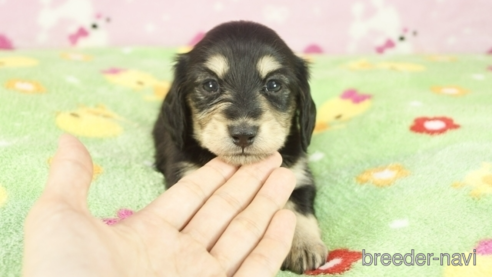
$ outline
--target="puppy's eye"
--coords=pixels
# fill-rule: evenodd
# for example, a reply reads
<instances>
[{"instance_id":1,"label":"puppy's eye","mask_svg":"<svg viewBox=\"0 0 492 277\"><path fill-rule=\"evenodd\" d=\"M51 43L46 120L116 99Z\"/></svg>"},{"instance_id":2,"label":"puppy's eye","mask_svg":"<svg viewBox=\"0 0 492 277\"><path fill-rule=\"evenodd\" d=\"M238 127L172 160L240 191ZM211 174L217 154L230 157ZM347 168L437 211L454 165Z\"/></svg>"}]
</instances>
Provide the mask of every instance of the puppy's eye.
<instances>
[{"instance_id":1,"label":"puppy's eye","mask_svg":"<svg viewBox=\"0 0 492 277\"><path fill-rule=\"evenodd\" d=\"M205 81L204 80L203 86L202 84L204 90L206 90L208 92L215 93L213 92L218 92L219 88L217 81L210 79Z\"/></svg>"},{"instance_id":2,"label":"puppy's eye","mask_svg":"<svg viewBox=\"0 0 492 277\"><path fill-rule=\"evenodd\" d=\"M278 92L281 88L281 83L277 80L269 80L266 84L265 89L266 91L271 92Z\"/></svg>"}]
</instances>

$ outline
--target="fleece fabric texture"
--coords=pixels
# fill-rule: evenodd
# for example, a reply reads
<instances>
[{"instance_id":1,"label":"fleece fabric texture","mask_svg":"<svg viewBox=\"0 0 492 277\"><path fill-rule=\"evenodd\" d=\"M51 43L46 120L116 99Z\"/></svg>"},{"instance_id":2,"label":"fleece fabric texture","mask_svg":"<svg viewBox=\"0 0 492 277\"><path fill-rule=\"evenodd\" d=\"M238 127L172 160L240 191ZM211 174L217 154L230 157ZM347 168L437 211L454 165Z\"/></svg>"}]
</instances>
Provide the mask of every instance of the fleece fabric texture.
<instances>
[{"instance_id":1,"label":"fleece fabric texture","mask_svg":"<svg viewBox=\"0 0 492 277\"><path fill-rule=\"evenodd\" d=\"M315 206L324 240L330 251L328 264L309 274L339 274L343 276L472 276L479 277L492 276L492 56L481 55L459 56L391 56L337 57L314 55L305 58L311 61L312 76L311 90L319 111L316 129L309 150L309 158L318 189ZM48 173L49 161L55 151L59 136L64 132L74 134L87 146L94 160L95 174L89 197L89 206L93 214L110 225L121 220L144 207L164 191L162 176L153 169L153 146L150 133L160 105L172 79L172 66L175 49L115 48L78 51L26 51L0 52L0 276L20 276L24 218L43 188ZM401 265L383 266L392 258ZM287 272L280 272L277 276L296 276ZM388 253L383 261L377 254ZM405 261L409 264L402 264L401 258L408 253Z\"/></svg>"}]
</instances>

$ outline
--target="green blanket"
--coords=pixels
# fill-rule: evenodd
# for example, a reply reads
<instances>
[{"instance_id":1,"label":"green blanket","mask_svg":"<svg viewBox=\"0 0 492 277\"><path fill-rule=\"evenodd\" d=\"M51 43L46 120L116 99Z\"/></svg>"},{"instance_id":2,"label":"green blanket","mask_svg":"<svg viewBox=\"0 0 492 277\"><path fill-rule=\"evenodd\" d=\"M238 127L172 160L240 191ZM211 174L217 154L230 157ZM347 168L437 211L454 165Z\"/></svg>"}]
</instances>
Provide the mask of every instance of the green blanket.
<instances>
[{"instance_id":1,"label":"green blanket","mask_svg":"<svg viewBox=\"0 0 492 277\"><path fill-rule=\"evenodd\" d=\"M306 56L312 63L312 94L318 106L318 122L309 152L311 165L319 191L315 206L325 241L331 251L328 263L312 274L341 274L345 276L492 276L492 56L389 56L344 57ZM21 264L23 220L33 203L42 191L49 167L49 161L55 150L58 138L64 131L76 135L88 148L94 160L95 174L89 198L90 208L94 215L111 224L144 207L164 190L162 176L153 170L153 146L150 134L158 109L171 80L172 49L123 48L75 51L28 51L0 52L0 276L19 276ZM278 276L295 276L284 272Z\"/></svg>"}]
</instances>

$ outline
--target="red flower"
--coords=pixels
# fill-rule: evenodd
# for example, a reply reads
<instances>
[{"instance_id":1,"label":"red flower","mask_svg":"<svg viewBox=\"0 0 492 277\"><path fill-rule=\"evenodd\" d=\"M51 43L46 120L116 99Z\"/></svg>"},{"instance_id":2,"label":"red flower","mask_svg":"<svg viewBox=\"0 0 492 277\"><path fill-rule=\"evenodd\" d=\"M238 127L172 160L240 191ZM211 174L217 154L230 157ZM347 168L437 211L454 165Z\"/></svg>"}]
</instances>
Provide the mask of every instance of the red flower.
<instances>
[{"instance_id":1,"label":"red flower","mask_svg":"<svg viewBox=\"0 0 492 277\"><path fill-rule=\"evenodd\" d=\"M460 127L460 125L453 123L453 119L445 117L419 117L414 120L414 124L410 128L411 131L418 133L424 133L432 135L441 134L451 129L456 129Z\"/></svg>"},{"instance_id":2,"label":"red flower","mask_svg":"<svg viewBox=\"0 0 492 277\"><path fill-rule=\"evenodd\" d=\"M350 251L347 249L335 249L337 250L330 251L327 258L327 263L326 263L317 269L304 272L307 275L334 274L340 274L350 269L352 264L356 262L362 258L362 253L358 251Z\"/></svg>"}]
</instances>

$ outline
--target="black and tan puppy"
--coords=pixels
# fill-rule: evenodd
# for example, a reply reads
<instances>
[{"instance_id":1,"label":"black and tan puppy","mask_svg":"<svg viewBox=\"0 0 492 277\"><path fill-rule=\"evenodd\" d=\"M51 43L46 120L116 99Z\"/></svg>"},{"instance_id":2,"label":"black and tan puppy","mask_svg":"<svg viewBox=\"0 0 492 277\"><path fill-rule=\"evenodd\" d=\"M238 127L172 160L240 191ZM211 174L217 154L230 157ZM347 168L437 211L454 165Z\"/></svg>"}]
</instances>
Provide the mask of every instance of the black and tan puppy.
<instances>
[{"instance_id":1,"label":"black and tan puppy","mask_svg":"<svg viewBox=\"0 0 492 277\"><path fill-rule=\"evenodd\" d=\"M176 63L173 84L164 101L153 131L156 153L156 167L164 174L167 186L171 186L185 175L202 166L216 156L231 164L238 165L256 162L279 150L283 158L283 166L292 169L297 179L297 185L286 206L297 214L297 225L292 248L284 263L283 268L299 273L316 268L325 262L327 251L320 237L320 232L313 208L315 190L312 175L307 165L306 153L315 124L316 108L311 96L308 81L308 70L305 61L295 55L292 51L274 31L258 23L240 21L222 24L211 30L190 52L179 56Z\"/></svg>"}]
</instances>

